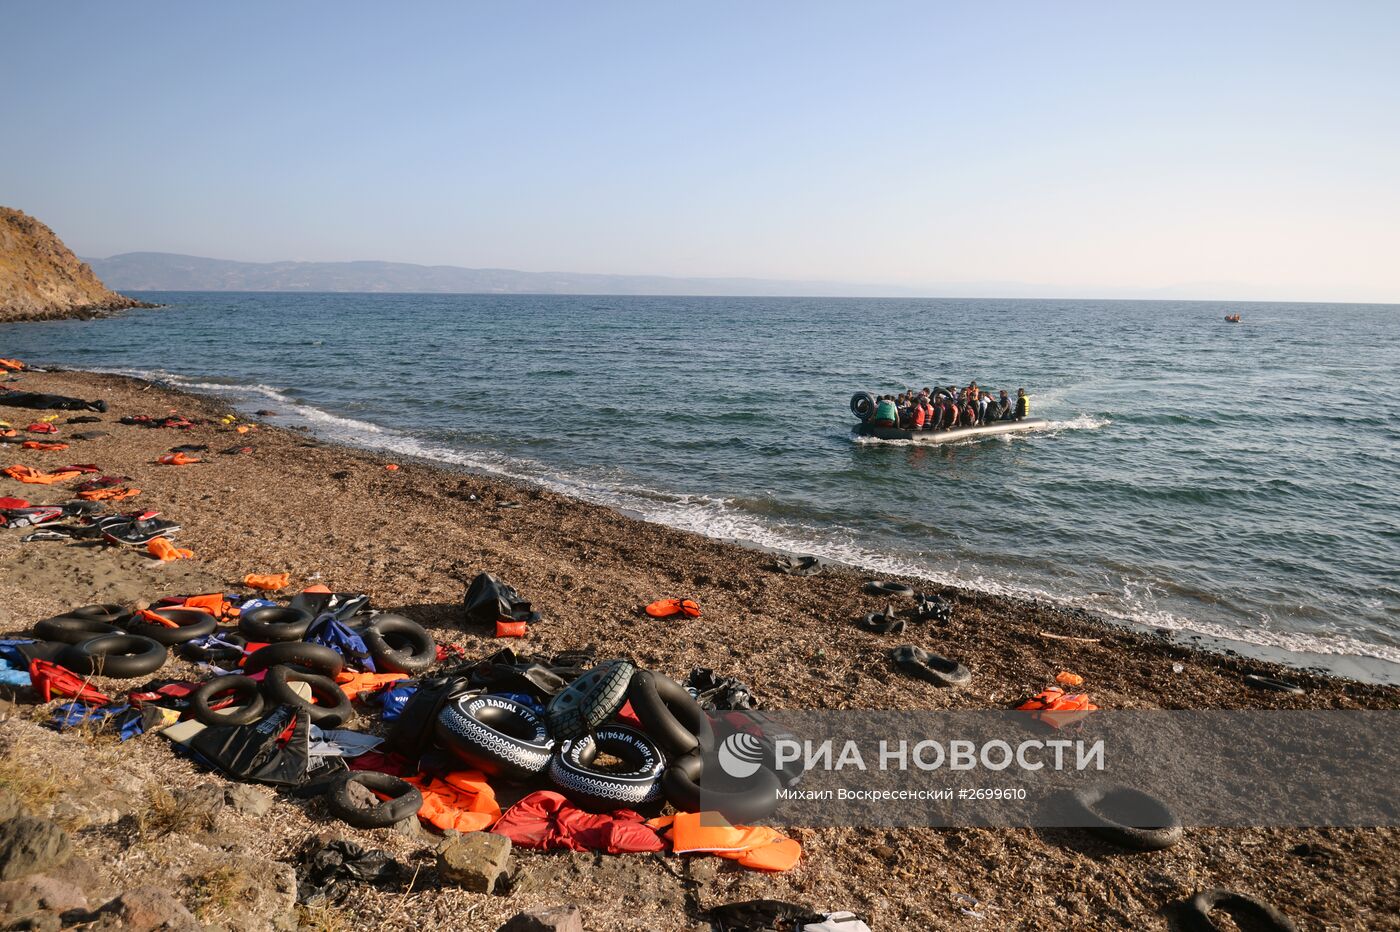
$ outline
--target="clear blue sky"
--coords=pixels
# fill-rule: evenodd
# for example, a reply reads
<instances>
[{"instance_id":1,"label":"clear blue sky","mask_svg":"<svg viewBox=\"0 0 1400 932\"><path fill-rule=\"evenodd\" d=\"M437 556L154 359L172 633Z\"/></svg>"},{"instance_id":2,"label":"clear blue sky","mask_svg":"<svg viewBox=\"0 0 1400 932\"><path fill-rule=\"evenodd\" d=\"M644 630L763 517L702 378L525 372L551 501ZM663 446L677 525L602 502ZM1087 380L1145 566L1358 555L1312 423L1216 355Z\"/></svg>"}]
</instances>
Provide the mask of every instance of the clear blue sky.
<instances>
[{"instance_id":1,"label":"clear blue sky","mask_svg":"<svg viewBox=\"0 0 1400 932\"><path fill-rule=\"evenodd\" d=\"M1184 283L1244 283L1264 297L1400 300L1400 2L846 2L638 3L328 3L9 2L0 9L0 202L40 216L84 256L150 249L247 260L364 258L544 270L829 279L913 285L1013 281L1086 289L1147 289Z\"/></svg>"}]
</instances>

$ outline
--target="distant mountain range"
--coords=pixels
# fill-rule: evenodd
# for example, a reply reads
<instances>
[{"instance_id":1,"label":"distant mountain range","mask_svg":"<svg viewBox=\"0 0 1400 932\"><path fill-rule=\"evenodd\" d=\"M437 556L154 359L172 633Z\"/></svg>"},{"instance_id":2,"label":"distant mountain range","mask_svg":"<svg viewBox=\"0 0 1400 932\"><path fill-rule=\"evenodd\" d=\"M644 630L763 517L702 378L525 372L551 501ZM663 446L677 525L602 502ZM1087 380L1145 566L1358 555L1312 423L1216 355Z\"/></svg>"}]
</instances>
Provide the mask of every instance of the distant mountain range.
<instances>
[{"instance_id":1,"label":"distant mountain range","mask_svg":"<svg viewBox=\"0 0 1400 932\"><path fill-rule=\"evenodd\" d=\"M124 291L234 291L404 293L753 296L985 298L1104 300L1291 301L1387 301L1366 289L1337 286L1307 288L1228 281L1199 281L1152 287L1050 285L1015 281L964 281L905 286L830 281L545 272L372 261L318 262L284 261L263 263L235 261L157 252L136 252L85 260L107 286Z\"/></svg>"},{"instance_id":2,"label":"distant mountain range","mask_svg":"<svg viewBox=\"0 0 1400 932\"><path fill-rule=\"evenodd\" d=\"M920 291L893 287L817 281L787 281L741 278L688 278L657 276L543 272L422 265L379 261L253 263L156 252L135 252L86 261L109 287L134 291L234 291L535 294L770 296L787 295L820 296L916 296Z\"/></svg>"}]
</instances>

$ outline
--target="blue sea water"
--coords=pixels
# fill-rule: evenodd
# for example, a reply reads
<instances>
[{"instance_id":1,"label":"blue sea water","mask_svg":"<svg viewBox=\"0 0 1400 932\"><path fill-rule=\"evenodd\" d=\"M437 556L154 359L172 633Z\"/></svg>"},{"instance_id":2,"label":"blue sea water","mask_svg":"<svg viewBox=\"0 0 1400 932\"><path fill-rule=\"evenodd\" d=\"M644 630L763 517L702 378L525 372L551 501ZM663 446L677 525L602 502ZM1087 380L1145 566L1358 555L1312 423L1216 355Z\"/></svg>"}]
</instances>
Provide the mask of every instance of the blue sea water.
<instances>
[{"instance_id":1,"label":"blue sea water","mask_svg":"<svg viewBox=\"0 0 1400 932\"><path fill-rule=\"evenodd\" d=\"M421 295L163 293L143 296L169 306L109 319L0 326L0 354L42 363L142 374L230 397L244 409L271 408L327 437L522 478L677 527L998 592L1048 597L1127 621L1231 640L1250 649L1379 679L1400 680L1400 306L1100 301L790 299ZM848 402L855 389L890 391L974 380L987 387L1027 388L1048 430L941 447L853 440ZM1242 325L1224 323L1226 311L1243 312Z\"/></svg>"}]
</instances>

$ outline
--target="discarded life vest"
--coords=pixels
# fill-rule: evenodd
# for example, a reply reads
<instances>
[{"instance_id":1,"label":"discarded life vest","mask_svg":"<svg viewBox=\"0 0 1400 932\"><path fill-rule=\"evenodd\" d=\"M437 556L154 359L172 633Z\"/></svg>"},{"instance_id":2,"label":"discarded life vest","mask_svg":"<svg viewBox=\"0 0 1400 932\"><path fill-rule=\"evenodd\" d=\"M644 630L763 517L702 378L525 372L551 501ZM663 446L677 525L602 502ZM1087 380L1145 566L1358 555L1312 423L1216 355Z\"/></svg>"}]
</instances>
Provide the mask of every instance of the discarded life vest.
<instances>
[{"instance_id":1,"label":"discarded life vest","mask_svg":"<svg viewBox=\"0 0 1400 932\"><path fill-rule=\"evenodd\" d=\"M375 692L408 677L405 673L380 673L370 672L360 673L344 671L333 679L349 699L354 700L364 695Z\"/></svg>"},{"instance_id":2,"label":"discarded life vest","mask_svg":"<svg viewBox=\"0 0 1400 932\"><path fill-rule=\"evenodd\" d=\"M83 703L99 706L109 704L112 700L86 683L72 672L56 664L36 658L30 661L29 672L32 686L46 704L55 696L69 697Z\"/></svg>"},{"instance_id":3,"label":"discarded life vest","mask_svg":"<svg viewBox=\"0 0 1400 932\"><path fill-rule=\"evenodd\" d=\"M651 820L646 824L659 829L668 829L673 851L677 854L707 853L733 860L748 868L778 872L786 871L797 865L801 855L801 847L798 842L767 826L734 826L726 824L716 813L679 813Z\"/></svg>"},{"instance_id":4,"label":"discarded life vest","mask_svg":"<svg viewBox=\"0 0 1400 932\"><path fill-rule=\"evenodd\" d=\"M419 788L423 801L418 813L420 818L445 831L449 829L461 832L484 831L500 819L501 812L493 791L483 774L477 771L462 771L448 774L441 778L422 776L403 778L409 783Z\"/></svg>"},{"instance_id":5,"label":"discarded life vest","mask_svg":"<svg viewBox=\"0 0 1400 932\"><path fill-rule=\"evenodd\" d=\"M45 473L24 465L14 465L3 470L4 474L23 483L50 485L65 481L82 474L80 470L62 469L53 472Z\"/></svg>"},{"instance_id":6,"label":"discarded life vest","mask_svg":"<svg viewBox=\"0 0 1400 932\"><path fill-rule=\"evenodd\" d=\"M600 851L613 854L663 851L665 846L658 832L646 823L641 814L622 808L606 814L590 813L577 807L561 794L553 791L537 791L526 796L509 809L491 831L509 838L514 846L541 850L568 849L578 851Z\"/></svg>"},{"instance_id":7,"label":"discarded life vest","mask_svg":"<svg viewBox=\"0 0 1400 932\"><path fill-rule=\"evenodd\" d=\"M186 559L192 559L196 556L192 550L176 547L169 539L162 537L155 537L148 542L147 550L150 555L164 562Z\"/></svg>"},{"instance_id":8,"label":"discarded life vest","mask_svg":"<svg viewBox=\"0 0 1400 932\"><path fill-rule=\"evenodd\" d=\"M1060 728L1084 718L1090 712L1099 708L1089 700L1088 694L1068 694L1058 687L1049 687L1015 708L1019 711L1027 711L1032 713L1034 717L1056 728Z\"/></svg>"},{"instance_id":9,"label":"discarded life vest","mask_svg":"<svg viewBox=\"0 0 1400 932\"><path fill-rule=\"evenodd\" d=\"M192 456L182 452L163 454L157 458L156 462L161 465L183 466L203 462L200 458Z\"/></svg>"},{"instance_id":10,"label":"discarded life vest","mask_svg":"<svg viewBox=\"0 0 1400 932\"><path fill-rule=\"evenodd\" d=\"M105 488L96 488L78 492L78 498L88 501L120 501L140 495L141 489L126 487L107 487Z\"/></svg>"},{"instance_id":11,"label":"discarded life vest","mask_svg":"<svg viewBox=\"0 0 1400 932\"><path fill-rule=\"evenodd\" d=\"M645 607L645 612L650 616L660 618L668 617L683 613L690 617L698 617L702 614L700 608L694 600L678 598L667 598L652 602Z\"/></svg>"},{"instance_id":12,"label":"discarded life vest","mask_svg":"<svg viewBox=\"0 0 1400 932\"><path fill-rule=\"evenodd\" d=\"M274 591L286 588L290 581L290 573L281 573L277 574L249 574L244 577L243 582L245 586L263 590Z\"/></svg>"},{"instance_id":13,"label":"discarded life vest","mask_svg":"<svg viewBox=\"0 0 1400 932\"><path fill-rule=\"evenodd\" d=\"M240 613L239 607L227 599L223 593L211 593L185 597L174 597L162 600L163 604L177 606L207 612L219 620L227 620L237 618Z\"/></svg>"}]
</instances>

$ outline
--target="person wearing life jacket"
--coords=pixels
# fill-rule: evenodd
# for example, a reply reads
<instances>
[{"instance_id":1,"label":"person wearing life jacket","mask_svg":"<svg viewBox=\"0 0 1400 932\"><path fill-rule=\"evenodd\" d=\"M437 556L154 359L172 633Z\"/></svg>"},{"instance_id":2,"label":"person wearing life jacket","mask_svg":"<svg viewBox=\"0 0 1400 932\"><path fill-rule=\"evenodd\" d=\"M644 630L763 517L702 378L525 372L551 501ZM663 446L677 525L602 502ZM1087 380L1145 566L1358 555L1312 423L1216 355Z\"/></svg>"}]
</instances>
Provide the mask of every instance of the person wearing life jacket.
<instances>
[{"instance_id":1,"label":"person wearing life jacket","mask_svg":"<svg viewBox=\"0 0 1400 932\"><path fill-rule=\"evenodd\" d=\"M908 427L913 430L920 430L924 429L926 421L925 409L921 399L913 398L910 402Z\"/></svg>"},{"instance_id":2,"label":"person wearing life jacket","mask_svg":"<svg viewBox=\"0 0 1400 932\"><path fill-rule=\"evenodd\" d=\"M878 427L896 427L898 422L898 411L892 396L884 395L878 402L872 424Z\"/></svg>"},{"instance_id":3,"label":"person wearing life jacket","mask_svg":"<svg viewBox=\"0 0 1400 932\"><path fill-rule=\"evenodd\" d=\"M958 425L959 412L958 407L954 399L950 394L946 392L940 396L938 430L948 430L954 428Z\"/></svg>"},{"instance_id":4,"label":"person wearing life jacket","mask_svg":"<svg viewBox=\"0 0 1400 932\"><path fill-rule=\"evenodd\" d=\"M1030 400L1024 388L1018 388L1018 392L1015 407L1014 419L1019 420L1026 418L1030 416Z\"/></svg>"},{"instance_id":5,"label":"person wearing life jacket","mask_svg":"<svg viewBox=\"0 0 1400 932\"><path fill-rule=\"evenodd\" d=\"M963 425L968 427L977 426L977 418L976 399L974 394L970 391L964 393L960 405L960 419Z\"/></svg>"},{"instance_id":6,"label":"person wearing life jacket","mask_svg":"<svg viewBox=\"0 0 1400 932\"><path fill-rule=\"evenodd\" d=\"M929 396L926 389L919 399L919 405L922 416L922 422L921 427L924 429L934 429L935 417L935 412Z\"/></svg>"}]
</instances>

